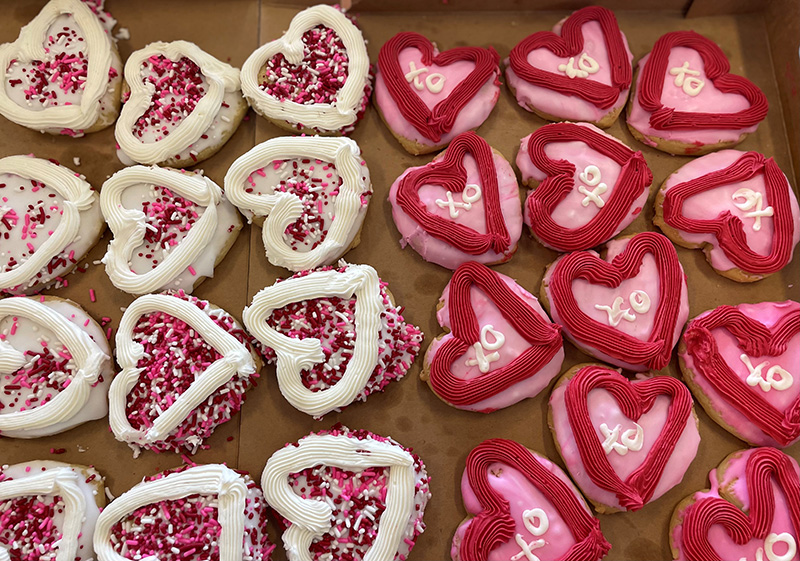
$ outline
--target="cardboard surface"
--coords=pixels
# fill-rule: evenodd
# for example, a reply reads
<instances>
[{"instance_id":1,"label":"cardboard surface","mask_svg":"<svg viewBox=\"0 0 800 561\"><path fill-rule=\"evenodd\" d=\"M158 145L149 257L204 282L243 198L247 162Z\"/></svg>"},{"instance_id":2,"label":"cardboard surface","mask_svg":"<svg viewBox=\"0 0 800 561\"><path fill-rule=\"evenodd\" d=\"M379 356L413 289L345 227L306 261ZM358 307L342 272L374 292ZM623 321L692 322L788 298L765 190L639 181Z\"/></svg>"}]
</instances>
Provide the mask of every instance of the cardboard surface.
<instances>
[{"instance_id":1,"label":"cardboard surface","mask_svg":"<svg viewBox=\"0 0 800 561\"><path fill-rule=\"evenodd\" d=\"M339 414L329 414L321 423L294 409L279 393L272 366L264 369L259 386L252 390L240 416L220 428L208 442L211 447L192 458L199 463L223 461L259 476L268 457L280 446L338 422L390 436L419 453L432 477L432 496L425 518L428 527L410 556L411 561L448 559L452 533L465 515L459 487L466 454L485 438L510 437L562 464L546 424L548 392L489 415L459 411L442 403L419 378L421 357L404 379ZM408 167L427 163L434 155L414 157L401 150L372 107L353 134L370 169L375 193L363 227L361 245L344 257L350 262L371 264L387 282L398 304L406 307L405 317L426 333L422 351L441 330L435 320L435 305L452 272L422 260L410 247L401 251L387 198L390 184ZM300 7L247 0L223 2L202 1L108 0L108 7L132 37L120 43L123 58L152 40L186 39L238 66L258 44L278 37ZM431 13L371 11L366 3L355 8L374 63L381 44L401 30L422 32L444 49L459 45L492 45L504 59L512 47L529 33L550 28L568 12L492 12L458 11L458 2L451 0L451 9ZM618 11L617 16L637 61L663 32L691 28L717 41L730 58L733 70L746 76L762 88L771 102L778 99L778 83L770 56L768 26L760 15L731 15L685 19L677 10L658 13ZM710 420L699 407L701 447L682 484L639 512L599 516L603 530L613 547L607 559L671 559L666 532L673 508L685 495L707 486L707 473L729 453L746 446ZM96 465L116 496L147 475L182 462L178 455L146 452L134 461L127 446L114 440L104 418L55 437L24 441L0 438L0 463L12 463L33 459L51 459ZM677 249L689 280L691 317L719 305L764 300L800 299L799 254L786 270L756 284L740 285L715 274L700 251ZM267 264L259 227L246 227L213 278L201 285L195 293L223 307L238 318L255 292L290 273ZM55 138L24 129L2 119L0 123L0 156L33 152L38 156L55 158L71 168L73 156L81 159L80 171L98 188L106 177L122 167L114 154L112 128L81 139ZM90 265L104 254L109 235L88 256L89 272L70 275L68 287L46 293L73 298L96 317L111 316L115 328L129 297L111 287L102 266ZM521 138L546 123L519 107L505 86L495 109L478 133L513 163ZM283 134L253 113L221 152L199 166L219 184L232 160L256 143ZM529 291L537 294L544 269L558 254L542 247L525 232L515 257L495 269L514 278ZM792 169L786 128L779 103L772 103L767 120L739 148L770 154L789 175ZM645 155L657 185L691 158L662 154L634 141L622 119L608 131ZM14 40L20 27L35 15L44 0L19 1L0 18L0 42ZM622 235L653 228L650 205ZM588 359L567 342L566 368ZM90 303L89 288L96 290L99 301ZM65 448L65 454L51 455L50 448ZM675 359L666 371L677 374ZM797 457L799 444L786 450ZM286 559L279 545L276 559Z\"/></svg>"}]
</instances>

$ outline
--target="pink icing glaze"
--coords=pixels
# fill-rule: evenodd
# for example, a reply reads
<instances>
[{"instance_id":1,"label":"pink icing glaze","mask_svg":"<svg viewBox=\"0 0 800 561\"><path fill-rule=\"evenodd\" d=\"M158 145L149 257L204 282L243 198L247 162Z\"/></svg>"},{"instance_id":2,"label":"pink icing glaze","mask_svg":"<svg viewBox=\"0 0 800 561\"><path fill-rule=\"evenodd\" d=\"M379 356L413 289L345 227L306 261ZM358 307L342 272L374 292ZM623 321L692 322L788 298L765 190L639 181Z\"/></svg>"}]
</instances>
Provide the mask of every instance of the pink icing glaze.
<instances>
[{"instance_id":1,"label":"pink icing glaze","mask_svg":"<svg viewBox=\"0 0 800 561\"><path fill-rule=\"evenodd\" d=\"M456 249L447 242L431 236L397 205L396 197L400 182L410 171L419 168L409 168L391 185L389 197L394 221L402 237L400 243L402 247L410 244L425 260L452 269L467 261L475 261L485 264L506 260L516 247L522 230L522 212L520 207L519 188L512 166L501 156L494 152L493 158L497 173L500 205L506 224L511 242L508 254L500 254L492 250L480 255L471 255ZM449 208L441 208L435 203L437 199L446 200L446 192L442 187L433 185L423 185L419 190L419 198L426 206L428 212L471 228L480 233L486 233L486 225L484 197L473 203L470 211L459 209L459 215L456 219L450 218ZM464 166L467 173L467 184L474 184L483 187L475 159L468 153L464 159ZM462 193L452 193L455 202L462 202Z\"/></svg>"},{"instance_id":2,"label":"pink icing glaze","mask_svg":"<svg viewBox=\"0 0 800 561\"><path fill-rule=\"evenodd\" d=\"M576 279L573 283L573 291L576 295L579 307L588 316L608 326L609 315L606 311L597 309L595 305L611 306L617 296L624 298L622 309L630 308L629 297L634 290L643 290L649 296L651 304L649 311L644 313L634 312L638 318L634 321L621 320L616 328L625 333L645 341L651 334L655 314L659 301L659 280L655 259L649 254L643 258L639 274L635 277L622 281L616 289L594 284L582 279ZM647 368L642 365L632 365L610 357L585 344L578 342L571 338L568 328L564 326L563 331L578 348L599 359L627 370L643 371ZM676 345L689 314L688 291L684 276L681 291L679 316L673 334L673 340ZM610 261L626 247L629 239L611 240L607 245L606 261ZM546 272L543 282L548 285L555 266L551 265ZM563 325L555 308L551 306L553 321ZM550 300L549 287L546 292Z\"/></svg>"},{"instance_id":3,"label":"pink icing glaze","mask_svg":"<svg viewBox=\"0 0 800 561\"><path fill-rule=\"evenodd\" d=\"M567 384L560 384L553 392L550 399L553 423L557 439L568 470L583 493L591 500L619 509L624 510L615 494L601 488L591 481L583 465L568 418L564 396ZM670 402L667 396L657 397L652 409L635 421L643 428L644 442L640 451L631 450L624 456L612 450L607 456L609 463L622 480L626 479L645 459L664 427ZM649 502L657 499L680 482L696 454L700 440L695 418L691 414ZM588 396L590 417L598 438L602 443L605 439L600 430L600 424L605 423L611 430L618 424L622 426L620 433L636 428L634 422L623 414L616 399L606 389L598 388L591 391Z\"/></svg>"},{"instance_id":4,"label":"pink icing glaze","mask_svg":"<svg viewBox=\"0 0 800 561\"><path fill-rule=\"evenodd\" d=\"M689 112L734 113L750 107L747 101L742 95L719 92L705 75L703 60L697 51L684 47L675 47L670 52L668 68L660 101L666 106ZM701 129L681 129L659 130L651 127L649 123L650 114L640 106L637 94L634 99L626 122L644 135L689 144L703 145L737 141L742 134L755 132L757 125L741 129L721 129L717 130ZM674 84L675 76L669 74L669 69L682 66L685 61L689 61L689 69L701 71L699 78L705 81L705 85L697 96L692 97ZM641 71L650 56L649 52L639 62L639 71L636 77L637 92L641 76Z\"/></svg>"},{"instance_id":5,"label":"pink icing glaze","mask_svg":"<svg viewBox=\"0 0 800 561\"><path fill-rule=\"evenodd\" d=\"M769 255L772 249L774 227L773 218L768 216L761 217L761 226L759 231L752 229L756 218L746 218L745 214L750 213L735 206L734 202L742 203L743 199L732 200L732 194L742 188L748 188L761 194L764 208L769 207L763 172L748 180L723 186L697 194L687 199L682 210L683 215L691 219L711 220L724 212L729 212L742 221L747 241L752 250L762 255ZM738 160L745 153L737 150L723 150L694 160L683 166L668 178L662 190L665 194L670 188L682 183L728 167ZM725 271L736 268L720 248L716 237L712 234L693 234L681 231L680 236L688 242L696 244L709 244L713 247L710 252L710 262L715 269ZM800 211L796 197L787 179L786 186L790 194L790 206L795 225L792 244L796 245L800 239Z\"/></svg>"},{"instance_id":6,"label":"pink icing glaze","mask_svg":"<svg viewBox=\"0 0 800 561\"><path fill-rule=\"evenodd\" d=\"M470 289L470 300L480 326L489 324L505 336L505 343L499 351L500 359L491 363L493 371L510 363L530 346L501 314L499 308L474 284ZM548 364L530 377L487 399L471 405L457 407L472 411L487 412L507 407L524 399L533 397L543 390L559 372L564 358L563 346ZM452 364L451 370L456 377L467 380L483 375L477 366L466 366L466 361L475 358L475 350L471 347L463 357ZM543 318L550 321L537 299L508 276L496 273L506 284ZM450 283L448 283L440 300L444 305L437 311L437 320L442 327L451 329L449 302ZM449 333L440 339L432 341L425 363L430 363L437 350L454 336Z\"/></svg>"},{"instance_id":7,"label":"pink icing glaze","mask_svg":"<svg viewBox=\"0 0 800 561\"><path fill-rule=\"evenodd\" d=\"M731 427L746 441L757 445L778 446L774 439L765 434L746 417L728 402L695 368L692 356L684 352L679 355L685 362L686 367L693 372L694 383L700 387L724 422ZM785 411L800 392L800 333L788 343L786 352L776 357L750 357L753 365L757 365L765 361L768 363L764 370L777 363L792 374L794 382L789 389L781 391L773 389L764 393L757 385L751 390L758 393L780 411ZM736 307L750 317L769 327L774 326L787 312L800 306L797 302L787 301L782 303L766 302L751 304L741 304ZM733 335L725 328L717 328L711 332L725 361L742 381L747 378L749 371L740 358L742 351ZM698 319L708 315L711 310L699 315Z\"/></svg>"},{"instance_id":8,"label":"pink icing glaze","mask_svg":"<svg viewBox=\"0 0 800 561\"><path fill-rule=\"evenodd\" d=\"M510 67L506 58L506 77L510 86L515 90L518 103L523 107L533 106L539 111L565 120L597 122L610 113L620 108L626 102L629 90L621 91L616 103L606 111L578 97L565 95L550 89L532 84L518 77ZM593 20L583 25L581 29L584 40L584 51L598 62L600 69L597 73L591 75L591 79L611 86L611 80L608 56L600 24ZM532 50L526 59L531 65L559 74L558 65L567 63L569 59L558 57L546 48ZM633 61L633 55L630 50L625 35L621 32L629 60ZM553 27L553 32L560 35L563 20Z\"/></svg>"},{"instance_id":9,"label":"pink icing glaze","mask_svg":"<svg viewBox=\"0 0 800 561\"><path fill-rule=\"evenodd\" d=\"M490 485L509 501L510 513L516 524L516 530L528 543L535 539L545 539L545 546L532 552L540 559L559 559L576 542L570 530L550 501L517 470L502 463L493 463L488 471L495 476L489 478ZM541 508L546 512L550 527L543 535L535 537L526 528L522 519L523 512L535 508ZM507 561L522 551L513 538L491 551L487 561ZM461 480L462 495L467 512L474 516L482 510L479 502L468 482L466 469ZM570 486L583 504L583 499L567 476L559 467L541 455L533 454L538 461L560 479ZM455 533L451 554L453 561L467 561L460 558L458 546L467 528L471 523L471 519L461 523ZM524 555L520 561L526 561Z\"/></svg>"},{"instance_id":10,"label":"pink icing glaze","mask_svg":"<svg viewBox=\"0 0 800 561\"><path fill-rule=\"evenodd\" d=\"M746 480L745 473L748 458L756 449L739 451L731 458L721 480L718 479L718 472L715 468L709 474L711 490L700 491L692 495L696 501L706 497L717 497L721 488L732 494L740 503L746 513L750 507L749 491ZM764 540L754 539L743 545L736 545L722 526L718 524L712 526L709 532L709 543L713 544L714 550L724 559L753 561L757 559L757 550L764 547ZM793 528L785 496L773 478L771 484L775 501L775 513L770 532L778 534L786 532L792 535L796 544L800 545L798 538L797 531ZM682 525L678 524L673 530L671 536L674 544L678 549L677 561L688 561L682 547ZM773 551L780 556L786 552L786 546L778 543ZM792 459L792 463L796 472L800 473L796 460ZM800 547L798 547L798 553L790 561L800 560ZM677 515L682 516L686 509L682 508ZM768 561L764 554L763 560Z\"/></svg>"},{"instance_id":11,"label":"pink icing glaze","mask_svg":"<svg viewBox=\"0 0 800 561\"><path fill-rule=\"evenodd\" d=\"M459 113L450 132L444 134L439 142L434 142L424 136L408 121L404 118L394 100L389 93L382 75L379 70L376 74L375 93L375 102L380 109L384 119L389 127L400 136L425 146L445 146L457 135L468 130L476 129L488 118L499 97L499 84L493 76L463 108ZM475 63L468 61L460 61L443 67L436 65L428 66L429 71L419 76L422 82L429 74L438 73L445 76L444 88L438 93L431 93L426 87L421 91L414 89L423 102L431 109L450 94L459 82L463 81L475 67ZM400 52L399 60L401 68L408 72L412 61L418 70L424 66L421 61L421 52L413 48L407 48ZM434 49L434 57L439 54L438 49Z\"/></svg>"}]
</instances>

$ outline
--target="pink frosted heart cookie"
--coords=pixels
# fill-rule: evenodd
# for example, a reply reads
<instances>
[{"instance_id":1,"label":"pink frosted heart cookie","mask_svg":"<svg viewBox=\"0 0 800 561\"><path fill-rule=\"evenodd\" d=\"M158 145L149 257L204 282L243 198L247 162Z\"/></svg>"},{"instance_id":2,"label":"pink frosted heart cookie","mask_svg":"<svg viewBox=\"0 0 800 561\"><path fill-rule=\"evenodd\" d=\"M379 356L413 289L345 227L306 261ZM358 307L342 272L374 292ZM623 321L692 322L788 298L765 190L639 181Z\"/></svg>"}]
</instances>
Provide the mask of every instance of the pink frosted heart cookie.
<instances>
[{"instance_id":1,"label":"pink frosted heart cookie","mask_svg":"<svg viewBox=\"0 0 800 561\"><path fill-rule=\"evenodd\" d=\"M594 251L575 252L561 256L547 268L542 284L540 298L555 322L562 326L564 335L583 351L601 360L632 371L660 370L669 363L689 313L686 277L674 247L666 237L653 232L643 232L632 237L613 240L607 244L604 258Z\"/></svg>"},{"instance_id":2,"label":"pink frosted heart cookie","mask_svg":"<svg viewBox=\"0 0 800 561\"><path fill-rule=\"evenodd\" d=\"M630 381L617 371L602 364L584 364L570 368L559 381L550 398L549 423L557 448L574 480L599 513L638 510L679 484L696 455L700 441L697 418L694 413L691 392L678 379L668 376L642 376Z\"/></svg>"},{"instance_id":3,"label":"pink frosted heart cookie","mask_svg":"<svg viewBox=\"0 0 800 561\"><path fill-rule=\"evenodd\" d=\"M118 561L124 559L157 559L161 561L184 561L227 560L269 561L275 547L270 541L266 531L267 517L267 504L261 491L247 473L235 471L222 464L192 465L166 471L146 479L121 495L104 509L97 523L93 542L99 561Z\"/></svg>"},{"instance_id":4,"label":"pink frosted heart cookie","mask_svg":"<svg viewBox=\"0 0 800 561\"><path fill-rule=\"evenodd\" d=\"M702 248L707 259L716 272L739 283L756 281L780 270L791 262L794 249L800 239L800 212L796 196L788 180L772 158L768 158L756 152L742 152L735 150L725 150L693 160L669 176L662 186L656 198L654 223L677 244L689 248Z\"/></svg>"},{"instance_id":5,"label":"pink frosted heart cookie","mask_svg":"<svg viewBox=\"0 0 800 561\"><path fill-rule=\"evenodd\" d=\"M427 165L408 169L392 184L389 195L394 221L401 235L401 248L410 245L426 260L453 270L466 261L476 261L485 264L494 264L508 261L516 250L522 227L522 214L520 210L519 189L513 169L503 157L474 132L466 132L455 138L448 148Z\"/></svg>"},{"instance_id":6,"label":"pink frosted heart cookie","mask_svg":"<svg viewBox=\"0 0 800 561\"><path fill-rule=\"evenodd\" d=\"M702 155L719 149L733 147L756 130L768 112L768 101L763 92L746 78L730 73L730 63L720 47L711 40L692 31L675 31L664 35L656 41L652 51L639 60L634 90L628 105L627 125L634 137L648 145L669 153L679 155Z\"/></svg>"},{"instance_id":7,"label":"pink frosted heart cookie","mask_svg":"<svg viewBox=\"0 0 800 561\"><path fill-rule=\"evenodd\" d=\"M329 430L311 434L275 452L267 462L262 474L261 483L267 501L277 514L285 530L282 537L289 561L321 561L331 559L402 561L407 558L417 538L425 529L423 517L430 496L428 475L421 459L394 440L362 430L352 430L337 424Z\"/></svg>"},{"instance_id":8,"label":"pink frosted heart cookie","mask_svg":"<svg viewBox=\"0 0 800 561\"><path fill-rule=\"evenodd\" d=\"M79 137L106 128L114 122L119 111L121 73L122 65L115 40L110 33L116 22L103 8L103 0L50 0L30 23L22 28L16 42L0 45L0 67L5 74L0 89L0 114L20 125L43 132Z\"/></svg>"},{"instance_id":9,"label":"pink frosted heart cookie","mask_svg":"<svg viewBox=\"0 0 800 561\"><path fill-rule=\"evenodd\" d=\"M557 24L551 32L543 31L532 34L515 46L506 60L506 75L509 87L522 107L548 120L555 121L567 120L588 122L602 128L610 127L617 119L627 99L632 79L632 53L612 11L598 6L591 6L579 10Z\"/></svg>"},{"instance_id":10,"label":"pink frosted heart cookie","mask_svg":"<svg viewBox=\"0 0 800 561\"><path fill-rule=\"evenodd\" d=\"M95 525L101 510L105 506L104 478L91 467L48 461L31 461L0 468L0 558L15 561L41 561L48 560L91 561L95 559L92 542Z\"/></svg>"},{"instance_id":11,"label":"pink frosted heart cookie","mask_svg":"<svg viewBox=\"0 0 800 561\"><path fill-rule=\"evenodd\" d=\"M564 356L563 345L559 327L551 323L536 298L511 279L475 262L468 262L458 267L442 294L437 311L437 319L446 332L432 341L426 353L421 377L442 400L457 408L488 413L536 395L559 373Z\"/></svg>"},{"instance_id":12,"label":"pink frosted heart cookie","mask_svg":"<svg viewBox=\"0 0 800 561\"><path fill-rule=\"evenodd\" d=\"M787 447L800 439L800 302L786 301L722 306L702 314L689 322L679 348L680 365L687 383L710 417L731 433L753 445Z\"/></svg>"},{"instance_id":13,"label":"pink frosted heart cookie","mask_svg":"<svg viewBox=\"0 0 800 561\"><path fill-rule=\"evenodd\" d=\"M248 109L248 105L241 92L239 70L217 59L189 41L175 41L170 43L156 42L132 53L126 63L123 90L123 108L115 128L118 158L127 166L136 163L177 167L190 167L216 153L235 132Z\"/></svg>"},{"instance_id":14,"label":"pink frosted heart cookie","mask_svg":"<svg viewBox=\"0 0 800 561\"><path fill-rule=\"evenodd\" d=\"M499 57L493 48L457 47L440 53L434 43L418 33L403 32L394 36L382 46L379 54L375 90L375 101L382 118L393 134L407 151L416 155L433 152L444 147L460 133L478 128L489 116L499 97Z\"/></svg>"},{"instance_id":15,"label":"pink frosted heart cookie","mask_svg":"<svg viewBox=\"0 0 800 561\"><path fill-rule=\"evenodd\" d=\"M418 353L423 335L418 328L404 321L400 307L395 305L386 285L371 266L343 264L340 268L325 268L302 272L261 290L242 314L245 326L267 349L265 356L269 362L276 362L276 373L281 393L297 409L319 419L331 411L339 411L355 401L364 401L372 393L405 376Z\"/></svg>"},{"instance_id":16,"label":"pink frosted heart cookie","mask_svg":"<svg viewBox=\"0 0 800 561\"><path fill-rule=\"evenodd\" d=\"M55 284L66 285L65 276L71 272L100 239L105 228L97 194L83 176L53 161L26 156L10 156L0 159L0 294L18 295L35 293Z\"/></svg>"},{"instance_id":17,"label":"pink frosted heart cookie","mask_svg":"<svg viewBox=\"0 0 800 561\"><path fill-rule=\"evenodd\" d=\"M282 37L264 44L251 54L242 67L242 90L254 110L281 128L294 133L334 135L350 134L364 114L372 91L369 57L362 33L351 18L335 7L317 4L300 12L292 19L288 29Z\"/></svg>"},{"instance_id":18,"label":"pink frosted heart cookie","mask_svg":"<svg viewBox=\"0 0 800 561\"><path fill-rule=\"evenodd\" d=\"M109 391L109 421L116 439L129 444L137 457L142 448L158 451L187 451L194 454L219 425L228 421L240 410L245 399L245 392L255 385L262 362L250 337L227 311L180 291L175 293L151 294L139 297L126 308L116 335L116 359L122 370L114 379Z\"/></svg>"}]
</instances>

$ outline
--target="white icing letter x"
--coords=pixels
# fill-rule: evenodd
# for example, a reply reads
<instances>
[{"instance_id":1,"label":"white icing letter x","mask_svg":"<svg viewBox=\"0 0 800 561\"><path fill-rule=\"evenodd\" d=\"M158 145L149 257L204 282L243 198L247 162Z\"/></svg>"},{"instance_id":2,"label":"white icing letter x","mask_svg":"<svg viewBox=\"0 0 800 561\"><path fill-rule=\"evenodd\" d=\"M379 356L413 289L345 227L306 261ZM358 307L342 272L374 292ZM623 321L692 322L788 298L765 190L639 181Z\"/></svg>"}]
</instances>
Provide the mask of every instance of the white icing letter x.
<instances>
[{"instance_id":1,"label":"white icing letter x","mask_svg":"<svg viewBox=\"0 0 800 561\"><path fill-rule=\"evenodd\" d=\"M537 537L546 533L549 528L549 520L545 511L538 508L523 511L523 522L526 528L533 536ZM541 561L538 557L532 553L533 550L541 548L546 544L545 539L536 539L528 543L520 533L515 534L515 541L522 551L511 557L511 561L520 561L524 558L528 561ZM534 521L538 521L538 525L534 525Z\"/></svg>"}]
</instances>

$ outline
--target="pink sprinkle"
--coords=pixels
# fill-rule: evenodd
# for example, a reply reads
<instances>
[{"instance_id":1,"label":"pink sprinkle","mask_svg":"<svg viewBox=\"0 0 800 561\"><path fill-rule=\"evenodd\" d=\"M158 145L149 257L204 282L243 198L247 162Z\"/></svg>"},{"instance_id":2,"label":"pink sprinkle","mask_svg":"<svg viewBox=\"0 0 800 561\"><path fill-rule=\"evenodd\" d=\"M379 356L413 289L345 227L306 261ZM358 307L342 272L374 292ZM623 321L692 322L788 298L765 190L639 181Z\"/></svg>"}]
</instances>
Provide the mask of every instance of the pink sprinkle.
<instances>
[{"instance_id":1,"label":"pink sprinkle","mask_svg":"<svg viewBox=\"0 0 800 561\"><path fill-rule=\"evenodd\" d=\"M90 288L89 291L90 298L91 302L96 302L96 297L94 289Z\"/></svg>"},{"instance_id":2,"label":"pink sprinkle","mask_svg":"<svg viewBox=\"0 0 800 561\"><path fill-rule=\"evenodd\" d=\"M84 327L88 326L89 325L91 320L89 319L91 318L87 318L85 322L84 323Z\"/></svg>"},{"instance_id":3,"label":"pink sprinkle","mask_svg":"<svg viewBox=\"0 0 800 561\"><path fill-rule=\"evenodd\" d=\"M196 276L196 272L194 268L190 265L188 268L188 272L189 271L191 275Z\"/></svg>"}]
</instances>

